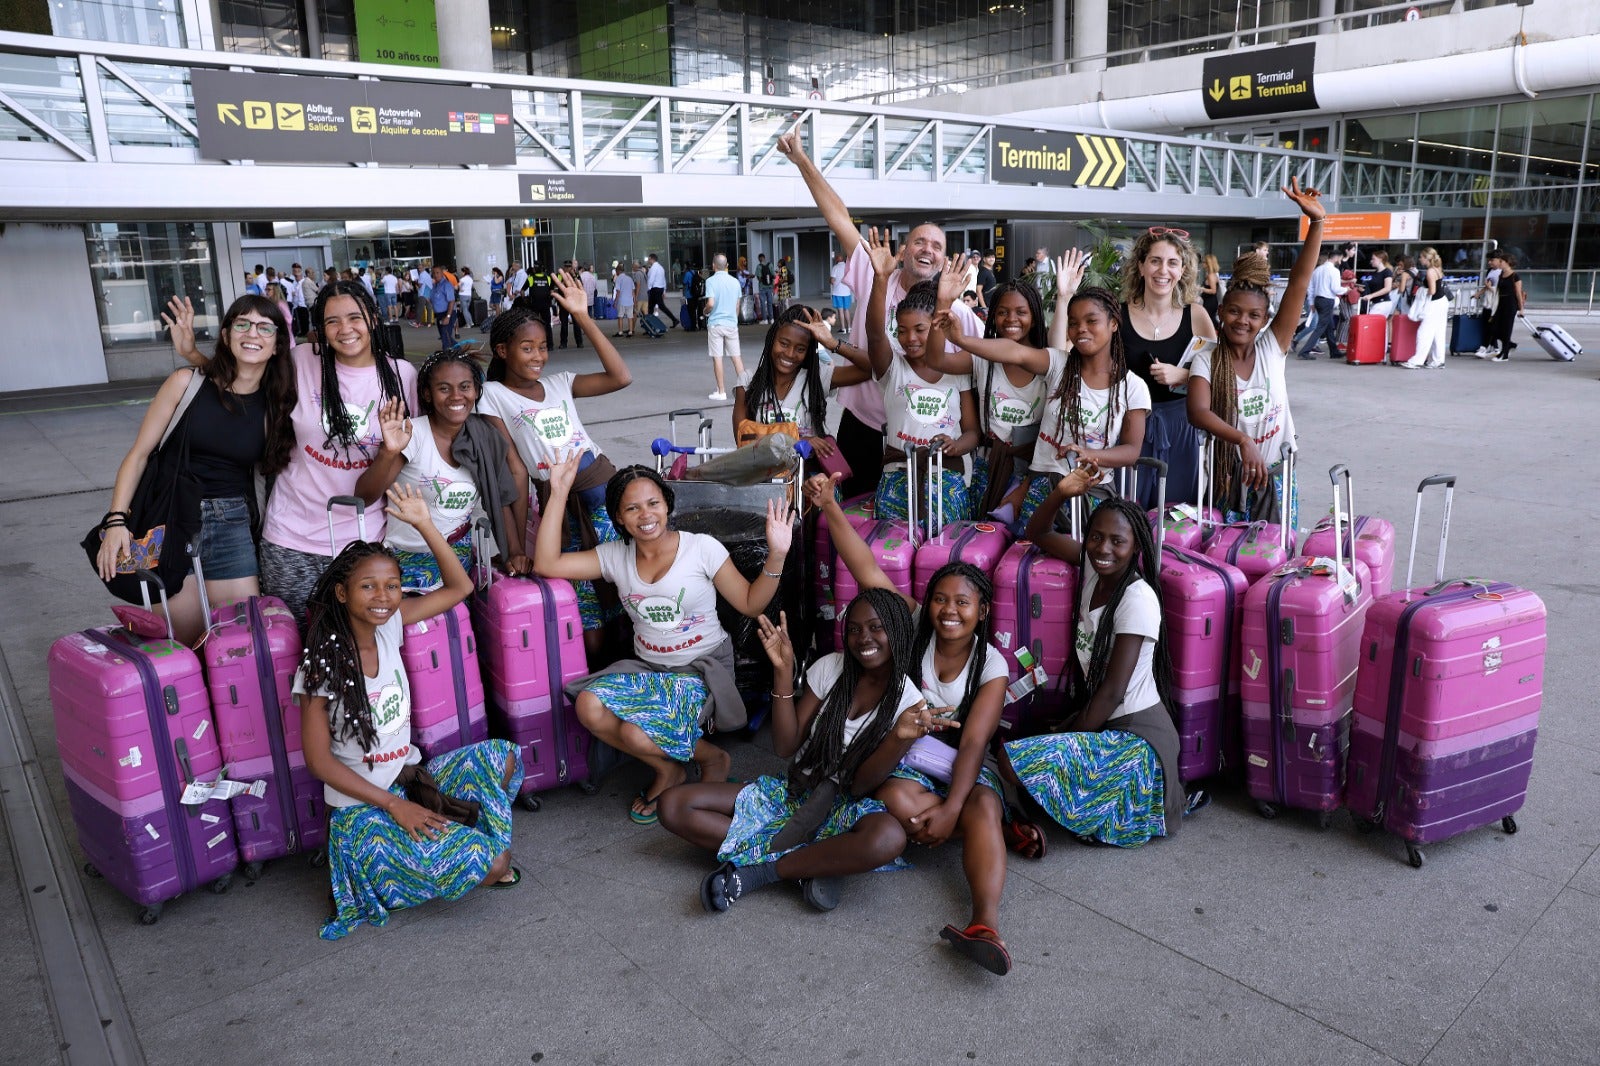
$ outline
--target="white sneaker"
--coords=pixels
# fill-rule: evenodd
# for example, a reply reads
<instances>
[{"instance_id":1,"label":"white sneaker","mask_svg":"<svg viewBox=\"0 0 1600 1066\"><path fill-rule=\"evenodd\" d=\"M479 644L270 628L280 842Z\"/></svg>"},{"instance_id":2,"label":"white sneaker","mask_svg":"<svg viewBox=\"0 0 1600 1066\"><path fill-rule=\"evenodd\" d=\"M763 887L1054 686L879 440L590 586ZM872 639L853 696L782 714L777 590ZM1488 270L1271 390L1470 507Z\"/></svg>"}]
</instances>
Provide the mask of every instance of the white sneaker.
<instances>
[{"instance_id":1,"label":"white sneaker","mask_svg":"<svg viewBox=\"0 0 1600 1066\"><path fill-rule=\"evenodd\" d=\"M715 401L727 401L727 395L725 392L715 391L708 394L708 399Z\"/></svg>"},{"instance_id":2,"label":"white sneaker","mask_svg":"<svg viewBox=\"0 0 1600 1066\"><path fill-rule=\"evenodd\" d=\"M1422 365L1410 362L1402 362L1395 365L1399 368L1416 370L1422 369Z\"/></svg>"},{"instance_id":3,"label":"white sneaker","mask_svg":"<svg viewBox=\"0 0 1600 1066\"><path fill-rule=\"evenodd\" d=\"M1474 354L1477 359L1492 359L1497 353L1497 349L1493 349L1488 347L1480 347Z\"/></svg>"}]
</instances>

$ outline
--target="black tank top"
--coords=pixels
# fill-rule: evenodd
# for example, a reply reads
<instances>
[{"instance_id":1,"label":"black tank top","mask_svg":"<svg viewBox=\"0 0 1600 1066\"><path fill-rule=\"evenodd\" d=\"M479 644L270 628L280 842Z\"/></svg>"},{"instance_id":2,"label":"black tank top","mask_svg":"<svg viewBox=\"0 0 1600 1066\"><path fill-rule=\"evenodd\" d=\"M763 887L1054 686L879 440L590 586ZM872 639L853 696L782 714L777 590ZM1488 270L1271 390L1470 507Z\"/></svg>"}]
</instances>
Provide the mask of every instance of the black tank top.
<instances>
[{"instance_id":1,"label":"black tank top","mask_svg":"<svg viewBox=\"0 0 1600 1066\"><path fill-rule=\"evenodd\" d=\"M262 388L248 395L228 397L233 407L225 406L216 384L208 379L200 388L186 415L190 471L199 481L202 498L251 497L253 493L253 468L264 455L266 440L264 416L266 397Z\"/></svg>"},{"instance_id":2,"label":"black tank top","mask_svg":"<svg viewBox=\"0 0 1600 1066\"><path fill-rule=\"evenodd\" d=\"M1182 316L1179 327L1171 337L1155 340L1145 338L1138 334L1132 323L1128 304L1122 303L1121 308L1120 330L1129 369L1145 381L1150 390L1152 405L1185 398L1167 387L1153 380L1150 373L1152 362L1157 359L1170 365L1177 365L1193 337L1191 314L1187 309Z\"/></svg>"}]
</instances>

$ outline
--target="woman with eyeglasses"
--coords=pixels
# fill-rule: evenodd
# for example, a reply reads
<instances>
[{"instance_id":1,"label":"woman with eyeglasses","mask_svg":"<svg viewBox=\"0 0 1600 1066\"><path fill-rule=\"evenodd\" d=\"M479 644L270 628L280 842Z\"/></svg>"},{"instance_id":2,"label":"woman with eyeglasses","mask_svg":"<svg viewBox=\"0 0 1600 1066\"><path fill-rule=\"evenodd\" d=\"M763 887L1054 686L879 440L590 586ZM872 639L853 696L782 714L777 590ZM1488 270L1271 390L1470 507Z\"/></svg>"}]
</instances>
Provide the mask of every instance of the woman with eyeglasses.
<instances>
[{"instance_id":1,"label":"woman with eyeglasses","mask_svg":"<svg viewBox=\"0 0 1600 1066\"><path fill-rule=\"evenodd\" d=\"M1124 346L1127 368L1149 386L1151 402L1142 454L1168 463L1167 503L1198 503L1198 435L1187 419L1185 390L1190 371L1182 363L1192 340L1197 336L1215 342L1216 327L1200 301L1198 258L1186 230L1156 225L1140 235L1123 261L1120 290L1121 312L1119 335ZM1073 293L1058 293L1058 309L1052 328L1051 346L1065 347L1066 304ZM1155 506L1157 489L1154 478L1139 485L1139 500L1147 509Z\"/></svg>"},{"instance_id":2,"label":"woman with eyeglasses","mask_svg":"<svg viewBox=\"0 0 1600 1066\"><path fill-rule=\"evenodd\" d=\"M186 548L192 542L197 548L210 604L218 607L259 593L255 532L260 521L254 482L258 471L270 479L285 467L295 440L290 418L296 395L287 322L272 299L251 294L238 297L223 315L215 354L208 360L195 349L192 302L174 297L163 316L179 354L197 365L175 371L159 389L142 422L135 441L118 469L109 510L101 524L103 538L97 560L101 578L108 581L133 560L130 510L137 487L151 459L159 463L159 475L178 485L178 515L167 522L159 560L150 560L167 589L169 611L176 638L190 644L206 629L197 585L187 579L193 569ZM165 448L157 448L170 420L191 390L192 395Z\"/></svg>"}]
</instances>

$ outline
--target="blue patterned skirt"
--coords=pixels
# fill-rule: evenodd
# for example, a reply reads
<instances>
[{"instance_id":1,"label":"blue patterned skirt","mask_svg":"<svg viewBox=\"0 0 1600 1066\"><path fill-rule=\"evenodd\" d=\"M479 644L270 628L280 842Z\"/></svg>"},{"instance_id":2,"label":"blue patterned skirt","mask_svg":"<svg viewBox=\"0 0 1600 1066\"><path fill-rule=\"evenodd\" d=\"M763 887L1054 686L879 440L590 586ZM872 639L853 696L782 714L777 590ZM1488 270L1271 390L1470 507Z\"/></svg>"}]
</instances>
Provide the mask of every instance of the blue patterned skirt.
<instances>
[{"instance_id":1,"label":"blue patterned skirt","mask_svg":"<svg viewBox=\"0 0 1600 1066\"><path fill-rule=\"evenodd\" d=\"M702 734L700 718L709 694L704 680L696 674L659 673L619 673L603 675L588 684L587 690L595 695L605 707L620 719L641 729L667 758L680 762L692 761L696 745Z\"/></svg>"},{"instance_id":2,"label":"blue patterned skirt","mask_svg":"<svg viewBox=\"0 0 1600 1066\"><path fill-rule=\"evenodd\" d=\"M901 764L891 772L891 777L915 782L927 790L942 798L948 798L949 783L941 782L914 768ZM976 785L989 788L1004 798L1002 784L997 774L987 766L981 766Z\"/></svg>"},{"instance_id":3,"label":"blue patterned skirt","mask_svg":"<svg viewBox=\"0 0 1600 1066\"><path fill-rule=\"evenodd\" d=\"M903 464L884 470L878 486L875 499L875 514L877 518L905 522L907 518L907 472ZM947 469L942 476L941 489L945 524L970 518L970 497L965 479L960 472ZM922 513L926 508L926 494L918 496L917 507L921 527L927 528L929 516Z\"/></svg>"},{"instance_id":4,"label":"blue patterned skirt","mask_svg":"<svg viewBox=\"0 0 1600 1066\"><path fill-rule=\"evenodd\" d=\"M594 582L585 580L573 583L579 607L583 630L598 629L621 613L621 604L613 604L608 608L602 605L595 588ZM585 504L591 526L599 543L609 543L620 539L605 507L594 508ZM564 551L571 552L581 550L581 541L576 522L569 514L566 524L566 540Z\"/></svg>"},{"instance_id":5,"label":"blue patterned skirt","mask_svg":"<svg viewBox=\"0 0 1600 1066\"><path fill-rule=\"evenodd\" d=\"M425 593L442 587L443 583L437 560L431 552L411 552L395 549L393 552L401 568L402 590L408 593ZM474 553L470 529L466 533L448 543L468 574L472 573Z\"/></svg>"},{"instance_id":6,"label":"blue patterned skirt","mask_svg":"<svg viewBox=\"0 0 1600 1066\"><path fill-rule=\"evenodd\" d=\"M1068 732L1018 739L1003 746L1023 787L1055 821L1073 833L1123 847L1137 846L1165 833L1164 780L1156 752L1145 740L1120 729L1097 732Z\"/></svg>"},{"instance_id":7,"label":"blue patterned skirt","mask_svg":"<svg viewBox=\"0 0 1600 1066\"><path fill-rule=\"evenodd\" d=\"M769 846L804 802L804 796L794 797L790 795L787 778L763 774L738 792L733 818L727 834L718 851L718 860L744 866L775 860L805 845L774 853ZM847 832L867 815L888 812L884 804L871 798L853 799L841 793L836 799L827 817L808 843L814 843ZM903 860L897 859L883 869L896 868L905 864Z\"/></svg>"},{"instance_id":8,"label":"blue patterned skirt","mask_svg":"<svg viewBox=\"0 0 1600 1066\"><path fill-rule=\"evenodd\" d=\"M331 810L328 849L329 867L336 914L322 926L319 935L326 940L339 940L364 923L382 927L389 921L389 912L437 899L457 900L482 882L496 858L511 847L511 810L524 775L518 747L507 740L489 740L436 757L426 765L444 793L482 805L476 828L452 822L437 838L415 841L383 809L365 803ZM507 757L515 759L514 775L507 788L503 782ZM398 783L390 788L391 795L405 795Z\"/></svg>"}]
</instances>

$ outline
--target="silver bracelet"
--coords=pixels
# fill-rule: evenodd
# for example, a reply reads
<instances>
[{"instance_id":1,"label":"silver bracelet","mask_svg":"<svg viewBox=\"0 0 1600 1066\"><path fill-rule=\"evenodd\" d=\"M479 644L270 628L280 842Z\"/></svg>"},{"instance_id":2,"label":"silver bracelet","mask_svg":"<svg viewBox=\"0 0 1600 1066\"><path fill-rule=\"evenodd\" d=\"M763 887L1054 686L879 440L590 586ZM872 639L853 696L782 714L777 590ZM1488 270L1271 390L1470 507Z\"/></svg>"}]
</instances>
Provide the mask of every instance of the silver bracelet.
<instances>
[{"instance_id":1,"label":"silver bracelet","mask_svg":"<svg viewBox=\"0 0 1600 1066\"><path fill-rule=\"evenodd\" d=\"M781 580L783 574L780 572L776 573L763 569L762 573L763 576L777 580Z\"/></svg>"}]
</instances>

